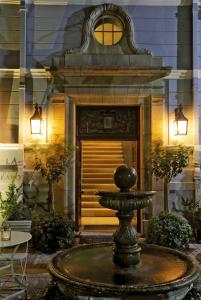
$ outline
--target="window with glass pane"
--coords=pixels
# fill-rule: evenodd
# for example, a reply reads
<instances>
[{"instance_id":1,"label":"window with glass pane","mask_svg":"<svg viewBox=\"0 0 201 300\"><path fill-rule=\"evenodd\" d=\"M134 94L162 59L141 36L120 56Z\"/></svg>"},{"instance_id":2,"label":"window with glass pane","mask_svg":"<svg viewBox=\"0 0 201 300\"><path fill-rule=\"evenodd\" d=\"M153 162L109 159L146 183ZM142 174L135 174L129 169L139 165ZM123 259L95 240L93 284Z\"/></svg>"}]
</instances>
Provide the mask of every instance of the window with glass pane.
<instances>
[{"instance_id":1,"label":"window with glass pane","mask_svg":"<svg viewBox=\"0 0 201 300\"><path fill-rule=\"evenodd\" d=\"M95 27L94 32L94 36L97 41L102 45L110 46L113 45L117 44L121 39L123 35L123 27L121 21L117 18L109 16L105 16L101 18L100 18L96 24Z\"/></svg>"}]
</instances>

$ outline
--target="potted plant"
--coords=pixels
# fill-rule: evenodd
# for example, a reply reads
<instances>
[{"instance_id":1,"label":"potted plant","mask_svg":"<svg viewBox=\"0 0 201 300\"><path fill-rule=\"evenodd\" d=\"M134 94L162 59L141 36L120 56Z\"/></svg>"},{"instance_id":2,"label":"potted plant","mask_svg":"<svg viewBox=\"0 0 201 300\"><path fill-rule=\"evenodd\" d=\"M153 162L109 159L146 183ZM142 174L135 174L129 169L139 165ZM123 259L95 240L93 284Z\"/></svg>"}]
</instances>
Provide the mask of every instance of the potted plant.
<instances>
[{"instance_id":1,"label":"potted plant","mask_svg":"<svg viewBox=\"0 0 201 300\"><path fill-rule=\"evenodd\" d=\"M53 184L59 182L67 169L69 168L73 160L74 151L75 147L71 144L66 145L63 141L57 139L50 144L49 143L45 149L35 147L34 170L40 174L40 175L46 179L48 186L48 196L47 200L48 204L48 211L54 211L54 193Z\"/></svg>"},{"instance_id":2,"label":"potted plant","mask_svg":"<svg viewBox=\"0 0 201 300\"><path fill-rule=\"evenodd\" d=\"M1 240L3 241L7 241L11 239L11 228L9 223L5 221L3 221L1 227Z\"/></svg>"},{"instance_id":3,"label":"potted plant","mask_svg":"<svg viewBox=\"0 0 201 300\"><path fill-rule=\"evenodd\" d=\"M17 187L14 179L8 186L8 190L5 192L5 196L3 196L0 192L1 213L3 220L6 220L10 225L12 230L30 231L31 227L31 213L29 208L28 208L26 204L24 204L21 198L21 187Z\"/></svg>"},{"instance_id":4,"label":"potted plant","mask_svg":"<svg viewBox=\"0 0 201 300\"><path fill-rule=\"evenodd\" d=\"M170 181L179 174L182 173L183 169L188 166L191 154L192 154L192 148L181 145L171 147L163 146L161 142L159 141L154 143L153 148L151 155L151 161L152 167L151 165L152 174L158 179L164 179L164 211L168 211L168 205L169 185Z\"/></svg>"}]
</instances>

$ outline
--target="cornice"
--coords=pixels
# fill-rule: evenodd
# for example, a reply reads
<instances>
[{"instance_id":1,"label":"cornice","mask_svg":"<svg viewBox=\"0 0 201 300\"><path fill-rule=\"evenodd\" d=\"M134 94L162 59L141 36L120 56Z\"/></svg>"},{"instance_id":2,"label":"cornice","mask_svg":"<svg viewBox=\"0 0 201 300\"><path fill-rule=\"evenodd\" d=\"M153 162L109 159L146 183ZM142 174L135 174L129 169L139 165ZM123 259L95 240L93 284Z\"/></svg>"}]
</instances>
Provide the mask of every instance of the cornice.
<instances>
[{"instance_id":1,"label":"cornice","mask_svg":"<svg viewBox=\"0 0 201 300\"><path fill-rule=\"evenodd\" d=\"M8 69L0 68L0 78L20 78L20 69Z\"/></svg>"},{"instance_id":2,"label":"cornice","mask_svg":"<svg viewBox=\"0 0 201 300\"><path fill-rule=\"evenodd\" d=\"M187 6L192 5L193 1L194 0L165 0L167 1L161 0L113 0L112 3L116 5L143 6ZM58 5L88 5L86 6L97 5L102 3L106 3L106 4L111 2L111 0L106 0L102 1L98 0L56 0L58 1L52 0L26 0L26 4L43 5L53 6ZM0 4L19 5L20 5L21 0L0 0ZM201 5L201 0L197 0L197 4Z\"/></svg>"},{"instance_id":3,"label":"cornice","mask_svg":"<svg viewBox=\"0 0 201 300\"><path fill-rule=\"evenodd\" d=\"M41 78L45 78L50 79L51 77L51 73L48 71L44 69L30 69L30 71L26 76L26 77ZM8 69L0 68L0 78L14 78L19 79L20 77L20 69Z\"/></svg>"},{"instance_id":4,"label":"cornice","mask_svg":"<svg viewBox=\"0 0 201 300\"><path fill-rule=\"evenodd\" d=\"M166 79L181 79L192 79L193 77L193 71L191 70L180 70L172 69L169 75L163 78ZM0 78L20 78L20 69L10 69L0 68ZM27 76L30 76L34 78L45 78L50 79L52 75L51 75L50 71L43 69L31 69L29 75ZM196 74L195 78L201 79L201 69L196 69L194 73ZM118 68L118 70L122 69L122 73L123 72L125 68L123 67L116 67L116 71ZM92 67L89 68L95 70L96 68L92 66ZM68 69L70 70L66 71L68 73L72 71L72 70ZM57 70L60 72L60 71L64 71L62 68L61 70ZM129 70L134 70L134 67ZM79 71L77 70L76 74ZM115 72L115 67L114 70ZM145 67L144 70L146 69Z\"/></svg>"}]
</instances>

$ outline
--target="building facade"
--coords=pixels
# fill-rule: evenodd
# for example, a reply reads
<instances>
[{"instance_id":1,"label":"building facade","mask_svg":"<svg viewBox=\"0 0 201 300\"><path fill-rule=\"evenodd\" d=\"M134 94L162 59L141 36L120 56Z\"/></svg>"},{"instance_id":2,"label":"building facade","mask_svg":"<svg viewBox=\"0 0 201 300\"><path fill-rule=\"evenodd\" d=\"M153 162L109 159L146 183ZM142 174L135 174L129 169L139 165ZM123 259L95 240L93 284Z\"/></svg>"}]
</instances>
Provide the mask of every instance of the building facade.
<instances>
[{"instance_id":1,"label":"building facade","mask_svg":"<svg viewBox=\"0 0 201 300\"><path fill-rule=\"evenodd\" d=\"M33 167L31 161L33 144L37 142L43 147L57 136L64 137L67 143L74 143L76 147L74 163L56 189L55 207L59 210L64 210L72 215L81 226L90 225L104 221L101 225L114 225L113 215L101 209L94 199L94 194L101 189L113 188L109 174L120 164L126 164L138 170L138 188L158 190L153 205L147 214L156 213L163 209L163 184L151 177L149 170L150 148L154 140L161 139L165 145L171 146L177 143L192 146L194 150L194 157L188 168L170 183L169 208L175 207L180 210L181 197L200 199L200 162L201 74L200 70L201 44L200 34L201 28L201 4L199 0L170 0L166 1L154 0L110 1L82 0L57 1L56 6L54 1L17 0L15 1L0 1L0 35L1 39L0 60L0 118L1 122L0 141L2 147L19 146L24 155L24 185L28 186ZM30 120L37 102L42 108L42 116L44 120L43 134L33 136L30 131ZM174 130L175 110L179 105L183 105L183 111L188 121L188 131L186 135L175 135ZM47 190L41 183L37 201L44 201Z\"/></svg>"}]
</instances>

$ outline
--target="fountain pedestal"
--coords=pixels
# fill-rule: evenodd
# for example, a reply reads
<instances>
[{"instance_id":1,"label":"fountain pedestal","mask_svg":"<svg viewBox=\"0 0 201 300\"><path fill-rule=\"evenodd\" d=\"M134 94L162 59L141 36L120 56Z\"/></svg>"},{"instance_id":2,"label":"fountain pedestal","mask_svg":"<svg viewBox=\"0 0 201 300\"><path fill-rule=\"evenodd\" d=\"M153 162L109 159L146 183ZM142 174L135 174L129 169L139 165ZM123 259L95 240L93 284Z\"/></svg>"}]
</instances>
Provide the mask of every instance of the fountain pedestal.
<instances>
[{"instance_id":1,"label":"fountain pedestal","mask_svg":"<svg viewBox=\"0 0 201 300\"><path fill-rule=\"evenodd\" d=\"M139 208L143 208L150 204L152 200L152 196L156 193L152 191L141 191L127 192L123 192L99 192L100 199L99 201L102 206L108 208L119 211L115 214L119 220L119 225L114 235L113 261L117 266L124 267L129 267L137 265L140 263L140 248L137 242L137 236L135 228L132 225L132 219L134 215L133 211Z\"/></svg>"},{"instance_id":2,"label":"fountain pedestal","mask_svg":"<svg viewBox=\"0 0 201 300\"><path fill-rule=\"evenodd\" d=\"M114 234L114 244L103 243L79 246L63 252L57 255L49 265L49 270L60 289L69 299L94 299L155 300L159 299L182 300L187 293L192 288L193 282L199 277L198 267L194 258L172 249L153 245L138 245L135 230L132 226L133 211L138 208L143 208L150 204L155 191L134 191L130 192L129 189L136 181L136 175L129 169L122 165L116 172L114 176L116 184L120 189L120 192L100 192L100 205L117 211L116 215L119 219L119 226L117 230Z\"/></svg>"},{"instance_id":3,"label":"fountain pedestal","mask_svg":"<svg viewBox=\"0 0 201 300\"><path fill-rule=\"evenodd\" d=\"M119 212L115 215L118 217L119 221L119 227L117 231L115 232L114 237L114 241L115 245L113 251L113 262L117 265L121 267L125 267L134 266L140 263L140 254L141 248L137 243L136 233L131 224L134 214L131 212L126 212L122 211L124 212Z\"/></svg>"}]
</instances>

